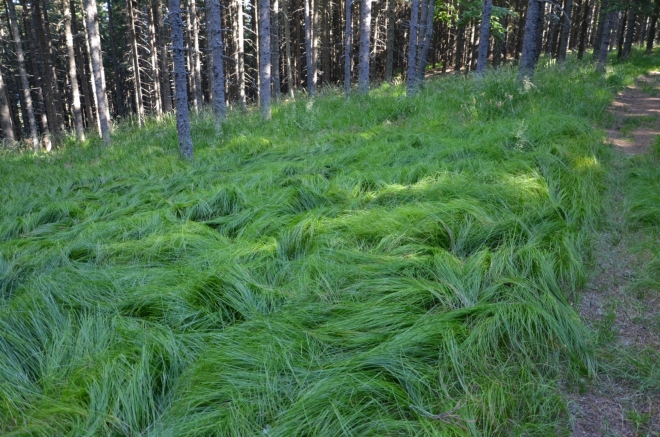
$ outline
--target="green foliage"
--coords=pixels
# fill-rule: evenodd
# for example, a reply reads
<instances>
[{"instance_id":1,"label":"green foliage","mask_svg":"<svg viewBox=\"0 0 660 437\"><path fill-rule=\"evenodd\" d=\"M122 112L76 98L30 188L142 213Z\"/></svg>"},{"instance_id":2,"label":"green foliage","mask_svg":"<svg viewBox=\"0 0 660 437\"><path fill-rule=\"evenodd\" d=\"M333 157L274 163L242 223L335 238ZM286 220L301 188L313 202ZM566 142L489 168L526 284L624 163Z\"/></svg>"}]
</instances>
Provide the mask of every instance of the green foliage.
<instances>
[{"instance_id":1,"label":"green foliage","mask_svg":"<svg viewBox=\"0 0 660 437\"><path fill-rule=\"evenodd\" d=\"M610 156L591 122L600 120L617 87L658 60L635 66L615 64L603 78L584 63L539 69L533 89L518 89L515 70L499 70L481 81L455 76L432 82L413 99L405 99L403 88L388 85L348 101L331 89L315 101L285 102L273 108L273 122L262 123L256 113L231 114L220 134L208 113L193 119L194 162L178 160L174 119L148 120L146 129L126 123L117 127L111 147L105 148L95 138L45 156L4 152L0 160L0 382L0 433L7 435L217 436L452 435L558 435L565 430L566 407L557 380L592 374L595 366L585 330L567 300L584 285L590 232L600 213L600 196Z\"/></svg>"}]
</instances>

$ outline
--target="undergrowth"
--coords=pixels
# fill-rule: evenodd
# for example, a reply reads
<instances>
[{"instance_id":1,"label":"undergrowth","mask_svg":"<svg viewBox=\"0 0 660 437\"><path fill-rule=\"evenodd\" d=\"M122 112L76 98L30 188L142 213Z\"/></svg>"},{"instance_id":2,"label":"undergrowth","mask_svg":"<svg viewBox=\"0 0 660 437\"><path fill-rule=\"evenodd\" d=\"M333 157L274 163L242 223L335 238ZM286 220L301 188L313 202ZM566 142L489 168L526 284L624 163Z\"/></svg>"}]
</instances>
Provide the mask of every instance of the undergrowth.
<instances>
[{"instance_id":1,"label":"undergrowth","mask_svg":"<svg viewBox=\"0 0 660 437\"><path fill-rule=\"evenodd\" d=\"M232 114L220 130L206 113L193 120L194 162L178 161L174 119L149 120L143 129L127 123L116 127L109 149L93 139L82 145L70 140L62 150L44 156L6 152L0 158L0 398L0 432L4 435L220 436L555 435L567 429L566 403L557 382L590 376L596 367L584 327L569 302L584 284L590 236L602 206L599 199L610 158L593 123L601 121L615 91L660 62L657 58L636 56L631 63L614 64L602 78L587 64L542 67L530 89L518 88L515 71L507 68L490 73L483 81L451 76L431 82L413 99L404 98L404 88L387 85L347 101L331 89L318 98L277 104L271 122L262 123L256 113ZM642 203L631 207L641 222L652 213Z\"/></svg>"}]
</instances>

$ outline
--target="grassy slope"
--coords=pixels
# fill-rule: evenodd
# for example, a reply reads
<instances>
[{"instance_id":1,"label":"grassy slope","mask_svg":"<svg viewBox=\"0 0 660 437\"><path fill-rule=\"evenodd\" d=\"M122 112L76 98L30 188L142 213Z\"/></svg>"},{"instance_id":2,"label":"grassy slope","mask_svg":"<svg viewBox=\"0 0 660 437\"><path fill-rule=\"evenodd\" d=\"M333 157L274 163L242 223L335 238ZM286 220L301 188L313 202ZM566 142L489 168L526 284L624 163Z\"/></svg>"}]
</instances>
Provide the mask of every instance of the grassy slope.
<instances>
[{"instance_id":1,"label":"grassy slope","mask_svg":"<svg viewBox=\"0 0 660 437\"><path fill-rule=\"evenodd\" d=\"M582 66L541 69L534 89L518 90L514 71L500 70L479 84L468 78L445 78L432 83L416 99L404 99L401 88L384 87L347 102L332 92L314 102L304 100L275 107L272 123L261 123L256 114L232 116L219 134L208 117L194 120L195 162L178 162L173 119L140 129L126 125L117 130L112 148L104 149L94 142L45 156L5 154L0 161L0 318L0 433L12 435L289 436L379 435L556 434L566 427L565 402L556 382L590 374L595 367L585 332L567 299L583 286L589 236L600 207L599 198L609 156L593 127L618 88L660 62L657 58L636 58L635 63L615 66L601 79Z\"/></svg>"}]
</instances>

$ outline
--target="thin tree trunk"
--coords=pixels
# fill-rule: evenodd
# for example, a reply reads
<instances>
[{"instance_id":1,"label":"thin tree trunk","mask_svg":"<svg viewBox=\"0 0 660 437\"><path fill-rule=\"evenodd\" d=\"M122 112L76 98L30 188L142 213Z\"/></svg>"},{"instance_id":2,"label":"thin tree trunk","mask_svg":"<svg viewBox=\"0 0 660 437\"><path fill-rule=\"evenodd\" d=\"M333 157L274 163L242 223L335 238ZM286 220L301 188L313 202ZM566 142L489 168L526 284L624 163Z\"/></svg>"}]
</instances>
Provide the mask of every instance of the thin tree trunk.
<instances>
[{"instance_id":1,"label":"thin tree trunk","mask_svg":"<svg viewBox=\"0 0 660 437\"><path fill-rule=\"evenodd\" d=\"M637 8L634 4L630 6L628 20L626 26L627 27L626 32L622 58L627 59L630 57L632 48L636 20L638 15L637 12Z\"/></svg>"},{"instance_id":2,"label":"thin tree trunk","mask_svg":"<svg viewBox=\"0 0 660 437\"><path fill-rule=\"evenodd\" d=\"M277 102L279 98L281 90L280 67L280 38L279 15L279 0L273 0L273 10L271 16L271 36L272 40L271 49L271 68L272 84L273 96Z\"/></svg>"},{"instance_id":3,"label":"thin tree trunk","mask_svg":"<svg viewBox=\"0 0 660 437\"><path fill-rule=\"evenodd\" d=\"M130 37L131 53L130 51L133 68L135 106L138 119L138 124L142 126L144 115L144 108L142 92L142 87L140 74L139 57L135 24L135 16L133 8L133 0L127 0L127 17Z\"/></svg>"},{"instance_id":4,"label":"thin tree trunk","mask_svg":"<svg viewBox=\"0 0 660 437\"><path fill-rule=\"evenodd\" d=\"M407 95L410 96L414 95L418 89L417 60L417 54L419 19L419 0L411 0L411 17L409 35L408 54L407 77Z\"/></svg>"},{"instance_id":5,"label":"thin tree trunk","mask_svg":"<svg viewBox=\"0 0 660 437\"><path fill-rule=\"evenodd\" d=\"M557 57L559 63L563 63L565 62L568 43L571 27L571 17L573 6L573 0L566 0L565 8L561 18L561 29L558 52Z\"/></svg>"},{"instance_id":6,"label":"thin tree trunk","mask_svg":"<svg viewBox=\"0 0 660 437\"><path fill-rule=\"evenodd\" d=\"M543 6L539 0L529 0L525 25L521 57L519 67L519 81L532 80L537 57L538 44L537 43L539 18L541 14L541 7Z\"/></svg>"},{"instance_id":7,"label":"thin tree trunk","mask_svg":"<svg viewBox=\"0 0 660 437\"><path fill-rule=\"evenodd\" d=\"M359 70L358 75L358 91L361 93L366 93L369 91L370 55L371 18L371 0L362 0L361 7L360 36Z\"/></svg>"},{"instance_id":8,"label":"thin tree trunk","mask_svg":"<svg viewBox=\"0 0 660 437\"><path fill-rule=\"evenodd\" d=\"M220 0L208 0L207 22L209 38L209 45L211 53L211 73L212 107L215 115L220 121L224 121L226 113L225 98L225 82L224 73L223 50L221 9Z\"/></svg>"},{"instance_id":9,"label":"thin tree trunk","mask_svg":"<svg viewBox=\"0 0 660 437\"><path fill-rule=\"evenodd\" d=\"M291 47L291 43L290 20L288 10L288 2L291 0L283 0L283 15L284 19L285 39L286 62L287 66L287 85L289 97L293 99L294 97L293 65L292 58Z\"/></svg>"},{"instance_id":10,"label":"thin tree trunk","mask_svg":"<svg viewBox=\"0 0 660 437\"><path fill-rule=\"evenodd\" d=\"M201 110L203 102L202 93L201 66L199 39L199 29L196 8L196 0L190 0L189 5L190 9L188 14L191 25L192 35L191 33L192 41L192 77L194 81L194 96L195 102L194 106L197 110Z\"/></svg>"},{"instance_id":11,"label":"thin tree trunk","mask_svg":"<svg viewBox=\"0 0 660 437\"><path fill-rule=\"evenodd\" d=\"M180 159L193 159L193 148L189 117L187 86L187 78L184 41L183 32L183 21L181 15L180 0L169 0L169 19L171 27L172 45L172 49L174 65L174 73L177 127Z\"/></svg>"},{"instance_id":12,"label":"thin tree trunk","mask_svg":"<svg viewBox=\"0 0 660 437\"><path fill-rule=\"evenodd\" d=\"M479 46L477 66L476 74L480 76L484 77L486 69L490 32L490 23L492 7L492 0L484 0L484 5L482 13Z\"/></svg>"},{"instance_id":13,"label":"thin tree trunk","mask_svg":"<svg viewBox=\"0 0 660 437\"><path fill-rule=\"evenodd\" d=\"M587 42L587 35L589 24L590 15L591 7L591 3L595 0L584 0L584 9L582 17L581 29L579 33L578 55L578 59L582 59L586 48Z\"/></svg>"},{"instance_id":14,"label":"thin tree trunk","mask_svg":"<svg viewBox=\"0 0 660 437\"><path fill-rule=\"evenodd\" d=\"M92 69L94 77L96 97L100 127L100 133L104 144L110 144L110 118L107 99L101 53L101 44L98 26L98 16L96 0L84 0L89 45L91 55Z\"/></svg>"},{"instance_id":15,"label":"thin tree trunk","mask_svg":"<svg viewBox=\"0 0 660 437\"><path fill-rule=\"evenodd\" d=\"M600 73L604 73L607 59L608 49L610 41L611 30L614 13L615 12L611 12L607 14L602 36L597 67L596 71ZM603 9L605 9L605 5L603 5Z\"/></svg>"},{"instance_id":16,"label":"thin tree trunk","mask_svg":"<svg viewBox=\"0 0 660 437\"><path fill-rule=\"evenodd\" d=\"M38 135L30 89L29 81L27 71L25 64L25 55L22 46L21 38L15 11L13 0L6 0L11 26L12 35L15 46L23 95L23 101L25 102L31 141L35 152L39 152L39 142Z\"/></svg>"},{"instance_id":17,"label":"thin tree trunk","mask_svg":"<svg viewBox=\"0 0 660 437\"><path fill-rule=\"evenodd\" d=\"M160 88L161 94L162 108L164 112L172 112L172 97L170 73L167 48L165 43L166 39L161 0L152 0L152 6L154 14L154 21L157 29L156 34L156 44L160 52L159 61L160 69L159 67L161 84Z\"/></svg>"},{"instance_id":18,"label":"thin tree trunk","mask_svg":"<svg viewBox=\"0 0 660 437\"><path fill-rule=\"evenodd\" d=\"M352 10L353 0L346 0L345 31L345 45L344 60L345 64L344 75L344 87L345 97L348 98L351 90L352 56L351 50L352 46Z\"/></svg>"},{"instance_id":19,"label":"thin tree trunk","mask_svg":"<svg viewBox=\"0 0 660 437\"><path fill-rule=\"evenodd\" d=\"M428 54L432 37L433 30L434 8L435 0L425 0L427 12L424 17L424 24L423 33L421 27L419 32L418 51L416 73L418 77L417 82L418 87L422 85L425 79L425 75L428 58Z\"/></svg>"},{"instance_id":20,"label":"thin tree trunk","mask_svg":"<svg viewBox=\"0 0 660 437\"><path fill-rule=\"evenodd\" d=\"M645 53L650 54L652 53L656 32L656 28L658 19L660 12L660 0L656 0L654 9L652 15L649 29L646 42L646 49Z\"/></svg>"},{"instance_id":21,"label":"thin tree trunk","mask_svg":"<svg viewBox=\"0 0 660 437\"><path fill-rule=\"evenodd\" d=\"M70 6L66 0L63 0L62 5L64 16L65 37L66 41L68 59L69 75L72 92L72 101L73 123L78 141L84 141L84 130L80 94L77 74L75 54L73 38L71 27L72 13Z\"/></svg>"},{"instance_id":22,"label":"thin tree trunk","mask_svg":"<svg viewBox=\"0 0 660 437\"><path fill-rule=\"evenodd\" d=\"M236 53L236 64L238 81L239 105L242 111L246 111L246 94L245 90L246 86L245 79L245 66L244 45L243 0L236 0L236 6L238 41L238 49Z\"/></svg>"},{"instance_id":23,"label":"thin tree trunk","mask_svg":"<svg viewBox=\"0 0 660 437\"><path fill-rule=\"evenodd\" d=\"M74 36L74 44L76 51L76 59L80 61L77 64L83 95L83 109L85 113L88 128L91 128L94 124L93 94L91 88L91 74L86 74L90 65L86 50L87 46L87 39L83 33L82 38L84 44L80 42L81 39L79 34L75 11L75 0L70 0L70 8L72 12L72 32Z\"/></svg>"},{"instance_id":24,"label":"thin tree trunk","mask_svg":"<svg viewBox=\"0 0 660 437\"><path fill-rule=\"evenodd\" d=\"M14 129L9 102L6 86L1 71L0 73L0 128L2 131L2 138L11 143L15 141ZM0 71L2 66L0 58Z\"/></svg>"},{"instance_id":25,"label":"thin tree trunk","mask_svg":"<svg viewBox=\"0 0 660 437\"><path fill-rule=\"evenodd\" d=\"M259 61L259 66L260 88L259 93L261 118L265 120L270 120L271 116L271 42L270 15L270 0L259 0L259 50L260 54Z\"/></svg>"},{"instance_id":26,"label":"thin tree trunk","mask_svg":"<svg viewBox=\"0 0 660 437\"><path fill-rule=\"evenodd\" d=\"M50 55L51 51L50 40L47 36L48 31L45 27L44 19L41 6L41 0L36 0L32 2L33 22L33 30L36 36L40 54L38 57L38 61L42 75L41 76L43 84L42 90L44 94L44 100L47 116L49 130L56 133L62 131L62 126L61 117L58 113L56 102L59 93L56 76L53 67L52 57ZM49 145L46 145L46 150L50 151Z\"/></svg>"},{"instance_id":27,"label":"thin tree trunk","mask_svg":"<svg viewBox=\"0 0 660 437\"><path fill-rule=\"evenodd\" d=\"M115 110L115 114L121 117L125 116L125 111L123 97L124 96L123 89L123 79L120 71L115 39L114 37L110 37L110 54L113 67L114 79ZM110 35L115 35L113 5L111 0L108 0L107 4L108 10L108 23Z\"/></svg>"},{"instance_id":28,"label":"thin tree trunk","mask_svg":"<svg viewBox=\"0 0 660 437\"><path fill-rule=\"evenodd\" d=\"M152 95L153 105L152 109L158 118L162 113L162 107L160 87L160 72L157 53L157 34L154 21L155 21L152 8L148 6L146 8L146 13L148 21L149 33L149 45L151 65L152 75Z\"/></svg>"},{"instance_id":29,"label":"thin tree trunk","mask_svg":"<svg viewBox=\"0 0 660 437\"><path fill-rule=\"evenodd\" d=\"M387 0L387 24L386 55L385 78L386 82L391 82L393 74L394 54L395 30L395 24L396 20L394 8L395 0Z\"/></svg>"},{"instance_id":30,"label":"thin tree trunk","mask_svg":"<svg viewBox=\"0 0 660 437\"><path fill-rule=\"evenodd\" d=\"M315 91L315 80L316 76L315 71L315 65L313 64L312 43L311 17L310 0L304 0L305 4L305 16L304 18L305 34L306 62L307 66L307 86L309 95L314 97Z\"/></svg>"}]
</instances>

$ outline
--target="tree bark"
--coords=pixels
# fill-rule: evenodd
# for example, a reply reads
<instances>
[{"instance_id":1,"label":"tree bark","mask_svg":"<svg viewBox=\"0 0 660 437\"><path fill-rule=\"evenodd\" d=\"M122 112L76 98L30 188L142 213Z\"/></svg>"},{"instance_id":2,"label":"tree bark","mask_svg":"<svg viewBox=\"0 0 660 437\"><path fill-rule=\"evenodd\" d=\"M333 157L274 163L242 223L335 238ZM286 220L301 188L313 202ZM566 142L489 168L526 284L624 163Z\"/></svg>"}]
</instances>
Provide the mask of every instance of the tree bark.
<instances>
[{"instance_id":1,"label":"tree bark","mask_svg":"<svg viewBox=\"0 0 660 437\"><path fill-rule=\"evenodd\" d=\"M110 145L110 119L107 96L105 87L104 72L102 63L101 48L101 44L98 25L98 16L96 0L84 0L85 11L89 44L91 56L92 69L94 77L95 89L101 138L104 144Z\"/></svg>"},{"instance_id":2,"label":"tree bark","mask_svg":"<svg viewBox=\"0 0 660 437\"><path fill-rule=\"evenodd\" d=\"M579 34L578 55L578 59L582 60L586 48L587 42L587 33L589 26L590 13L591 9L591 3L595 0L584 0L584 10L582 14L582 19L581 28Z\"/></svg>"},{"instance_id":3,"label":"tree bark","mask_svg":"<svg viewBox=\"0 0 660 437\"><path fill-rule=\"evenodd\" d=\"M293 65L292 57L291 48L291 41L290 22L288 10L288 2L291 0L283 0L283 15L284 19L285 41L286 60L287 70L287 82L288 94L291 99L295 98L294 97Z\"/></svg>"},{"instance_id":4,"label":"tree bark","mask_svg":"<svg viewBox=\"0 0 660 437\"><path fill-rule=\"evenodd\" d=\"M157 33L155 25L155 19L152 8L147 6L145 11L148 19L149 35L149 46L151 66L152 76L152 109L158 118L162 113L162 105L160 87L161 83L160 76L160 71L157 53L158 53L157 46Z\"/></svg>"},{"instance_id":5,"label":"tree bark","mask_svg":"<svg viewBox=\"0 0 660 437\"><path fill-rule=\"evenodd\" d=\"M279 0L273 0L273 10L271 16L271 36L272 40L271 49L271 66L272 86L273 96L277 102L279 98L281 90L280 69L280 39L279 16Z\"/></svg>"},{"instance_id":6,"label":"tree bark","mask_svg":"<svg viewBox=\"0 0 660 437\"><path fill-rule=\"evenodd\" d=\"M93 94L91 88L91 74L88 74L90 65L86 50L87 46L87 39L83 34L84 45L80 41L75 10L75 0L70 0L70 8L72 12L72 32L74 36L74 45L76 52L77 66L80 79L80 83L82 90L83 104L83 108L87 123L87 127L90 128L95 124L94 113Z\"/></svg>"},{"instance_id":7,"label":"tree bark","mask_svg":"<svg viewBox=\"0 0 660 437\"><path fill-rule=\"evenodd\" d=\"M153 0L152 5L155 24L157 28L156 35L157 38L156 43L160 53L159 57L161 86L160 86L162 106L164 112L172 112L172 96L170 72L167 48L165 42L167 39L165 33L165 29L163 17L161 0Z\"/></svg>"},{"instance_id":8,"label":"tree bark","mask_svg":"<svg viewBox=\"0 0 660 437\"><path fill-rule=\"evenodd\" d=\"M121 117L125 116L125 111L123 97L124 96L123 89L123 79L120 71L119 58L118 60L115 38L111 36L110 41L110 52L113 69L114 77L115 114ZM114 20L113 16L114 14L112 1L108 0L107 4L108 12L108 23L110 35L115 35Z\"/></svg>"},{"instance_id":9,"label":"tree bark","mask_svg":"<svg viewBox=\"0 0 660 437\"><path fill-rule=\"evenodd\" d=\"M171 25L172 49L174 64L174 73L177 127L179 151L180 158L185 159L193 159L193 148L189 117L187 86L187 79L184 41L183 32L183 21L181 15L180 0L169 0L169 20Z\"/></svg>"},{"instance_id":10,"label":"tree bark","mask_svg":"<svg viewBox=\"0 0 660 437\"><path fill-rule=\"evenodd\" d=\"M316 80L315 66L313 62L312 49L312 41L311 18L310 0L304 0L305 6L305 16L304 18L305 34L306 62L307 70L307 86L309 95L314 97L315 91Z\"/></svg>"},{"instance_id":11,"label":"tree bark","mask_svg":"<svg viewBox=\"0 0 660 437\"><path fill-rule=\"evenodd\" d=\"M0 128L2 131L2 138L12 143L15 141L14 129L6 86L4 80L2 73L0 72ZM2 66L0 58L0 70Z\"/></svg>"},{"instance_id":12,"label":"tree bark","mask_svg":"<svg viewBox=\"0 0 660 437\"><path fill-rule=\"evenodd\" d=\"M353 0L346 0L345 30L345 41L344 62L345 66L344 71L344 92L347 99L350 95L351 87L352 65L352 55L351 51L352 45L352 10Z\"/></svg>"},{"instance_id":13,"label":"tree bark","mask_svg":"<svg viewBox=\"0 0 660 437\"><path fill-rule=\"evenodd\" d=\"M614 12L609 12L611 13L607 13L606 18L604 25L603 34L601 39L601 43L596 71L600 73L604 73L607 59L608 49L610 41L611 30ZM603 9L605 9L605 5L603 5Z\"/></svg>"},{"instance_id":14,"label":"tree bark","mask_svg":"<svg viewBox=\"0 0 660 437\"><path fill-rule=\"evenodd\" d=\"M144 108L142 92L142 87L140 73L139 56L135 26L135 16L133 8L133 0L126 0L127 9L126 9L130 38L131 50L130 55L133 67L133 75L135 106L139 125L143 125L144 112Z\"/></svg>"},{"instance_id":15,"label":"tree bark","mask_svg":"<svg viewBox=\"0 0 660 437\"><path fill-rule=\"evenodd\" d=\"M242 112L246 110L245 75L244 39L243 6L243 0L235 0L236 9L237 37L237 50L235 54L236 70L238 80L238 84L239 106Z\"/></svg>"},{"instance_id":16,"label":"tree bark","mask_svg":"<svg viewBox=\"0 0 660 437\"><path fill-rule=\"evenodd\" d=\"M417 67L417 53L419 22L419 0L411 0L411 15L409 35L408 54L407 77L407 95L410 96L414 95L417 91L419 86L418 82Z\"/></svg>"},{"instance_id":17,"label":"tree bark","mask_svg":"<svg viewBox=\"0 0 660 437\"><path fill-rule=\"evenodd\" d=\"M36 123L34 115L34 110L31 96L28 76L25 64L25 55L22 46L21 38L15 11L13 0L6 0L7 8L8 9L12 35L15 47L21 81L23 97L23 101L25 102L31 141L35 152L38 152L40 147Z\"/></svg>"},{"instance_id":18,"label":"tree bark","mask_svg":"<svg viewBox=\"0 0 660 437\"><path fill-rule=\"evenodd\" d=\"M370 56L371 17L371 0L362 0L361 7L360 34L360 47L359 60L358 83L358 91L361 93L367 93L369 90Z\"/></svg>"},{"instance_id":19,"label":"tree bark","mask_svg":"<svg viewBox=\"0 0 660 437\"><path fill-rule=\"evenodd\" d=\"M482 13L478 57L476 74L483 77L485 74L487 61L490 31L490 23L492 8L492 0L484 0L484 5Z\"/></svg>"},{"instance_id":20,"label":"tree bark","mask_svg":"<svg viewBox=\"0 0 660 437\"><path fill-rule=\"evenodd\" d=\"M199 38L199 29L196 8L196 0L189 0L189 6L190 8L188 16L190 21L192 44L192 78L194 82L193 92L194 98L194 108L198 111L202 109L203 102L202 93L201 67Z\"/></svg>"},{"instance_id":21,"label":"tree bark","mask_svg":"<svg viewBox=\"0 0 660 437\"><path fill-rule=\"evenodd\" d=\"M212 107L215 115L220 121L224 121L226 115L225 96L225 82L224 73L223 50L221 10L220 0L208 0L207 22L209 37L209 45L211 53L211 73Z\"/></svg>"},{"instance_id":22,"label":"tree bark","mask_svg":"<svg viewBox=\"0 0 660 437\"><path fill-rule=\"evenodd\" d=\"M260 54L259 65L260 87L259 97L260 99L260 111L263 120L271 120L271 40L270 17L270 0L259 0L259 26L260 30L259 39L259 48Z\"/></svg>"},{"instance_id":23,"label":"tree bark","mask_svg":"<svg viewBox=\"0 0 660 437\"><path fill-rule=\"evenodd\" d=\"M421 86L424 82L429 50L432 37L433 29L434 8L435 0L425 0L426 8L426 14L423 14L424 22L423 33L421 27L419 33L418 49L416 73L418 77L416 85Z\"/></svg>"},{"instance_id":24,"label":"tree bark","mask_svg":"<svg viewBox=\"0 0 660 437\"><path fill-rule=\"evenodd\" d=\"M394 6L395 0L387 0L387 26L386 49L385 79L385 81L390 82L392 81L393 72L394 56L395 28L396 17L395 15Z\"/></svg>"},{"instance_id":25,"label":"tree bark","mask_svg":"<svg viewBox=\"0 0 660 437\"><path fill-rule=\"evenodd\" d=\"M559 63L564 63L566 58L566 54L568 46L568 42L571 28L571 17L573 6L573 0L566 0L564 12L562 15L560 23L561 23L561 29L560 33L559 46L558 50L557 57Z\"/></svg>"},{"instance_id":26,"label":"tree bark","mask_svg":"<svg viewBox=\"0 0 660 437\"><path fill-rule=\"evenodd\" d=\"M632 48L636 20L638 15L637 12L637 8L635 4L632 4L628 13L628 20L626 26L626 32L622 58L627 59L630 57Z\"/></svg>"},{"instance_id":27,"label":"tree bark","mask_svg":"<svg viewBox=\"0 0 660 437\"><path fill-rule=\"evenodd\" d=\"M65 37L68 57L69 76L72 92L72 101L73 123L78 141L84 141L84 130L80 94L77 73L75 54L73 38L71 27L72 16L72 12L67 0L63 0L62 5L64 16Z\"/></svg>"},{"instance_id":28,"label":"tree bark","mask_svg":"<svg viewBox=\"0 0 660 437\"><path fill-rule=\"evenodd\" d=\"M539 18L541 14L542 3L538 0L529 0L523 39L522 51L519 68L519 81L532 80L537 57L538 44L537 43Z\"/></svg>"},{"instance_id":29,"label":"tree bark","mask_svg":"<svg viewBox=\"0 0 660 437\"><path fill-rule=\"evenodd\" d=\"M654 9L652 14L648 33L646 43L646 48L645 53L650 54L652 53L656 32L656 28L658 19L660 12L660 0L656 0Z\"/></svg>"}]
</instances>

